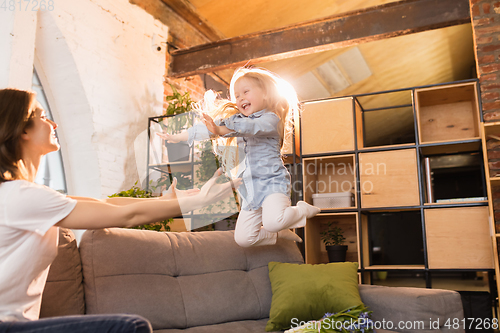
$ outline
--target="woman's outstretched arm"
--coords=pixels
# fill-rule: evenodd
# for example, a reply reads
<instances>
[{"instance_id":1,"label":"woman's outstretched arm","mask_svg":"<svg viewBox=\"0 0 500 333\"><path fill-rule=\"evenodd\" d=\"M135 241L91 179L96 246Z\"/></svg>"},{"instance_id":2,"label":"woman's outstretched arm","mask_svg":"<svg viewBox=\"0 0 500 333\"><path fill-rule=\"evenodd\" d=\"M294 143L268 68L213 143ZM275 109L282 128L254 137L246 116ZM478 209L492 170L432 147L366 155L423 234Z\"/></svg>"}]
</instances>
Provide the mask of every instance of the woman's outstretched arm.
<instances>
[{"instance_id":1,"label":"woman's outstretched arm","mask_svg":"<svg viewBox=\"0 0 500 333\"><path fill-rule=\"evenodd\" d=\"M241 182L240 179L222 184L216 184L216 178L221 175L221 170L217 170L216 174L201 188L200 192L194 195L165 200L157 198L145 199L123 206L115 205L99 201L88 200L79 200L71 213L65 218L56 224L58 226L75 229L93 229L111 227L129 227L137 225L153 223L159 221L169 218L182 215L184 213L200 208L228 197L233 194L233 188L239 186Z\"/></svg>"},{"instance_id":2,"label":"woman's outstretched arm","mask_svg":"<svg viewBox=\"0 0 500 333\"><path fill-rule=\"evenodd\" d=\"M156 133L158 136L170 143L176 143L184 141L188 141L189 136L188 131L184 131L182 132L177 134L159 133L161 132Z\"/></svg>"},{"instance_id":3,"label":"woman's outstretched arm","mask_svg":"<svg viewBox=\"0 0 500 333\"><path fill-rule=\"evenodd\" d=\"M165 200L174 199L178 197L192 196L200 192L200 190L196 188L195 189L181 190L176 188L177 183L177 179L174 177L171 185L167 191L164 191L161 197L153 198L146 198L124 197L114 197L102 199L101 200L93 198L87 197L71 196L67 196L75 200L83 202L102 202L118 206L128 205L142 201L149 201L153 199Z\"/></svg>"}]
</instances>

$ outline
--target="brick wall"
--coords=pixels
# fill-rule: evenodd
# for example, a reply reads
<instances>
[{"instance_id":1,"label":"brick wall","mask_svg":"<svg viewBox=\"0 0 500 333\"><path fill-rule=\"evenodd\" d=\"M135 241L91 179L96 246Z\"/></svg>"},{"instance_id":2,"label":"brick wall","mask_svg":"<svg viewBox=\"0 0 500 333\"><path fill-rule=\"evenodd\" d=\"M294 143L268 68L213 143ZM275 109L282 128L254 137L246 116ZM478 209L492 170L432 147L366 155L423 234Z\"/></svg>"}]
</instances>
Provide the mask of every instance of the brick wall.
<instances>
[{"instance_id":1,"label":"brick wall","mask_svg":"<svg viewBox=\"0 0 500 333\"><path fill-rule=\"evenodd\" d=\"M196 102L202 98L205 91L204 84L202 77L198 76L199 75L176 79L170 78L166 74L164 84L164 90L165 96L171 94L172 92L170 85L171 83L179 92L183 93L189 91L192 100ZM165 112L168 103L164 100L164 110Z\"/></svg>"},{"instance_id":2,"label":"brick wall","mask_svg":"<svg viewBox=\"0 0 500 333\"><path fill-rule=\"evenodd\" d=\"M474 43L477 66L477 71L480 82L483 117L485 122L495 122L500 121L500 0L470 0L470 4L474 39ZM487 142L488 158L491 177L500 174L500 141L490 138ZM500 186L493 186L492 191L494 205L496 226L497 232L500 232Z\"/></svg>"},{"instance_id":3,"label":"brick wall","mask_svg":"<svg viewBox=\"0 0 500 333\"><path fill-rule=\"evenodd\" d=\"M168 26L169 31L168 38L169 48L171 47L175 49L191 47L197 45L212 42L209 38L205 36L199 31L164 3L156 0L128 0L133 4L138 6L154 17L157 20ZM195 76L177 79L168 77L168 68L170 64L169 55L167 51L166 58L166 67L164 79L164 94L169 96L172 92L169 84L174 85L182 94L189 90L191 98L195 101L200 100L205 92L203 78L199 76ZM167 106L164 99L164 111Z\"/></svg>"},{"instance_id":4,"label":"brick wall","mask_svg":"<svg viewBox=\"0 0 500 333\"><path fill-rule=\"evenodd\" d=\"M500 1L482 0L470 0L472 21L475 45L478 78L480 79L481 88L481 92L484 120L488 122L491 121L500 121Z\"/></svg>"},{"instance_id":5,"label":"brick wall","mask_svg":"<svg viewBox=\"0 0 500 333\"><path fill-rule=\"evenodd\" d=\"M168 71L170 63L170 57L167 51L166 60L166 67L164 79L164 90L165 96L171 94L172 90L169 84L172 84L179 92L184 93L188 91L190 92L191 99L196 102L203 98L203 94L205 93L205 86L204 82L203 77L198 75L181 78L176 79L168 76ZM165 112L167 105L166 101L164 99L164 112ZM184 23L187 25L189 23Z\"/></svg>"}]
</instances>

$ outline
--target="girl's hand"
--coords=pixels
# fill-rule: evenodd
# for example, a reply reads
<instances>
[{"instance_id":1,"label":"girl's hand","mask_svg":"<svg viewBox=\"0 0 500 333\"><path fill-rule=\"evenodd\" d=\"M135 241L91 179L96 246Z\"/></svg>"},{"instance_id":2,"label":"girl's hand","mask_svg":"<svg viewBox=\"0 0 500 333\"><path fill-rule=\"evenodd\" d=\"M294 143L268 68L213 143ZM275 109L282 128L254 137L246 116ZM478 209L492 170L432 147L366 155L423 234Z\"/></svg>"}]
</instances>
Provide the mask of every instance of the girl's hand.
<instances>
[{"instance_id":1,"label":"girl's hand","mask_svg":"<svg viewBox=\"0 0 500 333\"><path fill-rule=\"evenodd\" d=\"M184 190L180 190L176 188L177 184L177 179L178 178L174 177L171 185L167 190L163 191L162 195L159 200L166 200L184 197L191 196L198 194L201 190L196 188L194 189Z\"/></svg>"},{"instance_id":2,"label":"girl's hand","mask_svg":"<svg viewBox=\"0 0 500 333\"><path fill-rule=\"evenodd\" d=\"M205 113L202 113L203 118L201 119L203 123L207 128L208 130L216 135L221 135L219 126L216 125L213 120L211 116Z\"/></svg>"},{"instance_id":3,"label":"girl's hand","mask_svg":"<svg viewBox=\"0 0 500 333\"><path fill-rule=\"evenodd\" d=\"M229 133L234 132L233 130L229 130L227 127L223 126L217 126L214 122L213 120L208 114L202 113L203 117L202 121L209 131L219 136L223 136Z\"/></svg>"},{"instance_id":4,"label":"girl's hand","mask_svg":"<svg viewBox=\"0 0 500 333\"><path fill-rule=\"evenodd\" d=\"M188 131L177 134L173 134L161 133L157 132L156 134L160 137L165 140L169 143L177 143L183 141L187 141L188 137L188 133L187 132Z\"/></svg>"},{"instance_id":5,"label":"girl's hand","mask_svg":"<svg viewBox=\"0 0 500 333\"><path fill-rule=\"evenodd\" d=\"M212 178L203 185L199 194L200 197L204 206L217 202L233 195L233 189L235 189L241 185L241 180L240 178L221 184L216 183L217 178L222 174L220 167L214 174Z\"/></svg>"}]
</instances>

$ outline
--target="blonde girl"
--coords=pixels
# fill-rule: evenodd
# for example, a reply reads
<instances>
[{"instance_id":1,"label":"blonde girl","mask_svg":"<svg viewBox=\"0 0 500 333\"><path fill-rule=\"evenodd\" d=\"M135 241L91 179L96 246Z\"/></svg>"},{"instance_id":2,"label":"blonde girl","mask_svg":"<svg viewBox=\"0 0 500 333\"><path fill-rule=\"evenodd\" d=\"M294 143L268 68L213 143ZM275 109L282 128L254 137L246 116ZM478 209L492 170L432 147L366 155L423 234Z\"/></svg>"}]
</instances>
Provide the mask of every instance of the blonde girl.
<instances>
[{"instance_id":1,"label":"blonde girl","mask_svg":"<svg viewBox=\"0 0 500 333\"><path fill-rule=\"evenodd\" d=\"M187 131L176 135L159 134L169 142L187 141L190 145L196 140L217 139L216 152L222 156L222 163L226 172L233 171L233 176L241 177L243 183L238 189L242 203L235 230L235 241L242 247L274 244L278 237L290 239L301 242L300 237L288 229L304 227L307 219L320 212L319 208L310 205L300 200L295 207L291 206L290 198L291 184L290 176L282 161L281 152L287 133L291 132L292 116L298 112L299 104L296 93L288 83L269 71L257 68L241 68L235 72L230 85L230 101L219 101L214 108L205 100L201 123L194 126ZM231 149L236 143L237 149Z\"/></svg>"}]
</instances>

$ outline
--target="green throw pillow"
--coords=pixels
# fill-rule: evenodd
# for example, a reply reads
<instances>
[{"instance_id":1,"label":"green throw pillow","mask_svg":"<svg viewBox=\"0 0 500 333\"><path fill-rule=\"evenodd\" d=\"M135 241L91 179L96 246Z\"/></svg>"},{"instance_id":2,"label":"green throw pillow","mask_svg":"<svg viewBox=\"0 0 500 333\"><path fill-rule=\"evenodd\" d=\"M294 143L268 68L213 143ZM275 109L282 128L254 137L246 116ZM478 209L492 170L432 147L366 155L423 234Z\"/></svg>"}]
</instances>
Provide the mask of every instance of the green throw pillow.
<instances>
[{"instance_id":1,"label":"green throw pillow","mask_svg":"<svg viewBox=\"0 0 500 333\"><path fill-rule=\"evenodd\" d=\"M349 307L363 304L359 295L357 269L359 264L350 262L311 265L307 264L297 264L269 262L269 274L273 294L269 320L266 326L266 331L278 331L287 329L292 326L296 327L302 321L319 320L327 313L339 312Z\"/></svg>"}]
</instances>

